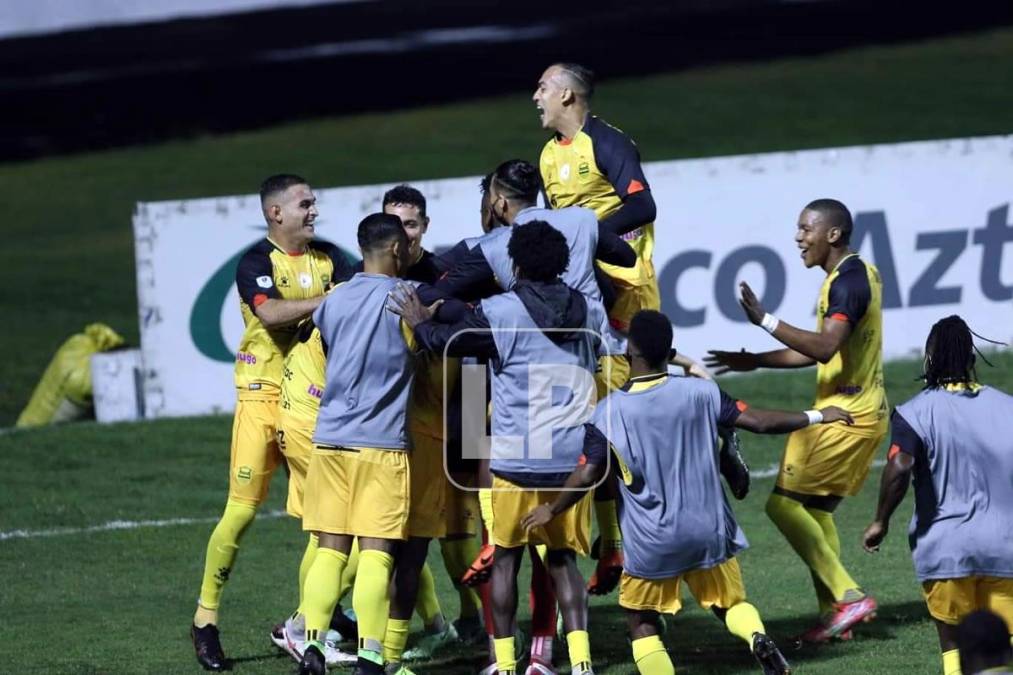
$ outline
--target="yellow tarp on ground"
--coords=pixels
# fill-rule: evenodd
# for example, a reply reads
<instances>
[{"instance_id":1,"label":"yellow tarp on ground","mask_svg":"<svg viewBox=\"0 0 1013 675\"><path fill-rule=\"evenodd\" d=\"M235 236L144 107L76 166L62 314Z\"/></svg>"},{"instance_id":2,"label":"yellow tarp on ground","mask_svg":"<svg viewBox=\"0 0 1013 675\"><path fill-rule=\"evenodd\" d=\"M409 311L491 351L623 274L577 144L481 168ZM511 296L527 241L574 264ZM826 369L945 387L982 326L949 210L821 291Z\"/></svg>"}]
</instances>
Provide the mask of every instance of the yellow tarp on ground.
<instances>
[{"instance_id":1,"label":"yellow tarp on ground","mask_svg":"<svg viewBox=\"0 0 1013 675\"><path fill-rule=\"evenodd\" d=\"M92 387L90 361L92 354L117 348L124 344L124 339L106 324L94 323L87 326L83 332L71 336L58 349L38 383L29 402L16 421L16 427L30 427L69 421L79 418L89 413L92 405Z\"/></svg>"}]
</instances>

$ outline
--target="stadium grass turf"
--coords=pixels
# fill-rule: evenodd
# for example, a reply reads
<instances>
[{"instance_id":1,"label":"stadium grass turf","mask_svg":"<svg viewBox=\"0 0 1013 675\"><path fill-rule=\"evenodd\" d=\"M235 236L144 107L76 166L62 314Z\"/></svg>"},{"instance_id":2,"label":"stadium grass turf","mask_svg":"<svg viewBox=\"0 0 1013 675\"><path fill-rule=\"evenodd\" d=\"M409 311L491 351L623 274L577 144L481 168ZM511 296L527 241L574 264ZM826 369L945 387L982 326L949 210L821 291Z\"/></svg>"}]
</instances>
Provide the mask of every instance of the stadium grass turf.
<instances>
[{"instance_id":1,"label":"stadium grass turf","mask_svg":"<svg viewBox=\"0 0 1013 675\"><path fill-rule=\"evenodd\" d=\"M284 170L300 172L320 187L480 174L509 157L535 158L545 137L526 91L514 95L403 112L339 117L286 125L260 131L185 140L151 146L0 165L0 199L13 208L4 225L5 244L0 250L0 313L13 325L0 336L0 352L7 356L0 388L0 427L12 424L57 346L92 320L108 322L134 344L138 341L131 215L135 202L252 193L264 176ZM665 75L603 82L594 109L629 132L638 142L645 160L652 160L936 138L1010 133L1009 111L1013 106L1013 69L1001 65L1013 61L1013 29L1002 29L900 46L861 48L817 57L719 66Z\"/></svg>"},{"instance_id":2,"label":"stadium grass turf","mask_svg":"<svg viewBox=\"0 0 1013 675\"><path fill-rule=\"evenodd\" d=\"M205 543L225 499L230 421L226 416L103 426L90 423L0 435L0 457L4 457L4 488L0 493L0 604L5 614L0 626L0 671L9 672L72 673L199 673L187 632L199 586ZM762 512L773 480L754 480L751 494L734 508L753 546L740 557L748 593L799 672L810 675L938 673L938 643L914 577L906 540L906 524L913 503L910 494L899 511L882 552L874 556L862 552L858 538L874 512L879 473L875 468L859 497L845 501L838 515L845 565L881 603L878 620L857 628L854 642L794 651L787 638L806 627L816 608L809 575ZM222 607L223 642L239 673L287 673L294 665L268 642L268 630L295 605L297 570L305 539L292 519L276 516L258 519L246 537ZM758 672L744 645L687 596L684 611L669 620L665 640L680 673L725 675ZM810 404L815 375L812 370L722 378L722 386L733 395L760 406L796 409ZM625 637L625 622L614 595L593 599L590 629L597 672L607 675L635 673ZM917 391L918 362L888 363L886 381L891 402L898 404ZM784 439L743 433L743 449L754 470L770 467L780 455ZM112 521L158 520L191 517L199 522L169 526L42 536L38 531L95 526ZM415 669L421 673L473 673L482 651L461 649ZM1013 352L990 355L997 368L978 367L982 381L1013 392ZM457 600L433 544L430 554L446 616L457 617ZM263 513L283 509L284 475L279 471ZM7 538L13 529L35 532L29 537ZM520 614L525 629L529 614L522 600ZM521 588L526 589L527 563ZM565 647L556 651L565 660Z\"/></svg>"}]
</instances>

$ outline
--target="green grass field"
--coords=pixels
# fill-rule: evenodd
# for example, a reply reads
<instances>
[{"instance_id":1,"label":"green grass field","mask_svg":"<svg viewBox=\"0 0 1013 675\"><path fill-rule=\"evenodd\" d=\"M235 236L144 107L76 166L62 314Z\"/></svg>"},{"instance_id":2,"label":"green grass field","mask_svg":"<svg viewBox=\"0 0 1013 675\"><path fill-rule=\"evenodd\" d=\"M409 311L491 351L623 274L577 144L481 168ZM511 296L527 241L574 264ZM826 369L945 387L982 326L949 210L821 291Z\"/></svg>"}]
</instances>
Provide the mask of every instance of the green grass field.
<instances>
[{"instance_id":1,"label":"green grass field","mask_svg":"<svg viewBox=\"0 0 1013 675\"><path fill-rule=\"evenodd\" d=\"M545 138L527 91L510 96L402 112L330 118L259 131L0 166L0 199L13 207L4 227L5 244L0 250L0 282L9 291L0 298L0 314L16 324L0 338L2 352L18 356L7 361L0 383L0 427L12 424L55 349L68 336L96 319L109 323L135 344L138 339L131 213L135 202L252 193L264 176L284 170L302 173L320 187L478 174L513 156L534 159ZM595 110L637 138L645 160L653 160L962 136L1010 133L1013 98L1013 28L901 46L863 48L811 58L705 68L674 74L604 82L596 96Z\"/></svg>"},{"instance_id":2,"label":"green grass field","mask_svg":"<svg viewBox=\"0 0 1013 675\"><path fill-rule=\"evenodd\" d=\"M186 632L198 591L206 541L226 493L230 420L224 416L108 426L86 424L0 435L0 456L4 457L5 487L0 494L0 532L27 530L27 536L0 539L1 598L6 618L0 625L3 672L76 673L199 673ZM877 621L858 628L856 641L787 653L799 673L836 675L841 672L878 674L939 672L937 641L913 575L905 534L912 498L900 509L883 552L872 557L861 550L858 537L874 512L879 470L875 468L862 494L841 506L838 519L845 565L882 603ZM275 516L259 519L248 533L222 605L223 643L242 673L284 673L293 665L267 641L267 633L295 604L297 570L305 539L294 520ZM747 588L776 640L798 633L814 615L815 603L808 573L762 512L772 479L759 479L746 500L734 506L753 547L740 556ZM687 598L686 609L670 623L666 640L680 673L721 674L757 672L744 646ZM797 408L810 404L814 375L812 371L763 374L723 380L728 392L760 406ZM625 623L613 595L593 600L590 629L597 672L612 675L634 672L624 635ZM906 362L887 365L887 388L895 404L917 392L919 363ZM743 434L743 448L754 470L776 463L784 440ZM462 650L418 669L422 673L473 673L480 653ZM981 380L1013 391L1013 355L1008 351L993 358L996 368L980 367ZM196 519L193 523L112 531L79 531L114 521L178 519ZM442 568L435 544L430 551L446 615L456 617L457 599ZM285 482L278 476L264 512L282 509ZM61 528L74 529L73 533L43 535ZM522 625L529 614L522 602Z\"/></svg>"}]
</instances>

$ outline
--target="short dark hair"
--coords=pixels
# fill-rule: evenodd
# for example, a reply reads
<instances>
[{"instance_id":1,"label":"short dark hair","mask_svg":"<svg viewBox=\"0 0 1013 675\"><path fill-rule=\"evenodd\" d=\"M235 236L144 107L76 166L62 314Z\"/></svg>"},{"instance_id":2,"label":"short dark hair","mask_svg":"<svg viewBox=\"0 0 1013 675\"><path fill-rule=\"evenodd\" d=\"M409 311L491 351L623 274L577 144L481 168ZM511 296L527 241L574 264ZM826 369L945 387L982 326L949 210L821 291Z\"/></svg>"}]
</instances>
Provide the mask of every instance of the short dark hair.
<instances>
[{"instance_id":1,"label":"short dark hair","mask_svg":"<svg viewBox=\"0 0 1013 675\"><path fill-rule=\"evenodd\" d=\"M426 200L424 196L418 189L406 184L401 184L389 190L383 195L382 206L401 204L415 206L419 211L420 215L426 216Z\"/></svg>"},{"instance_id":2,"label":"short dark hair","mask_svg":"<svg viewBox=\"0 0 1013 675\"><path fill-rule=\"evenodd\" d=\"M924 377L926 388L937 388L947 384L970 383L976 381L974 345L971 331L964 320L959 315L951 315L940 320L933 325L926 341L925 352L927 359Z\"/></svg>"},{"instance_id":3,"label":"short dark hair","mask_svg":"<svg viewBox=\"0 0 1013 675\"><path fill-rule=\"evenodd\" d=\"M491 182L493 178L494 173L491 173L484 175L480 182L480 192L483 194L487 194L490 188Z\"/></svg>"},{"instance_id":4,"label":"short dark hair","mask_svg":"<svg viewBox=\"0 0 1013 675\"><path fill-rule=\"evenodd\" d=\"M957 627L956 634L956 643L960 652L961 662L975 668L991 668L1003 666L1009 662L1011 653L1010 632L1013 628L1007 625L1003 619L991 611L977 610L965 616ZM969 667L965 672L971 672Z\"/></svg>"},{"instance_id":5,"label":"short dark hair","mask_svg":"<svg viewBox=\"0 0 1013 675\"><path fill-rule=\"evenodd\" d=\"M492 180L498 189L507 199L519 201L528 204L534 204L542 187L541 176L538 168L526 161L518 159L512 159L500 164L492 174Z\"/></svg>"},{"instance_id":6,"label":"short dark hair","mask_svg":"<svg viewBox=\"0 0 1013 675\"><path fill-rule=\"evenodd\" d=\"M629 330L629 340L637 349L651 367L659 367L668 362L670 355L673 336L673 331L671 322L665 314L654 310L641 310L632 317Z\"/></svg>"},{"instance_id":7,"label":"short dark hair","mask_svg":"<svg viewBox=\"0 0 1013 675\"><path fill-rule=\"evenodd\" d=\"M827 198L812 200L804 209L819 212L829 223L831 227L838 227L841 231L841 237L840 242L845 245L849 244L853 228L853 221L851 213L843 203L835 199Z\"/></svg>"},{"instance_id":8,"label":"short dark hair","mask_svg":"<svg viewBox=\"0 0 1013 675\"><path fill-rule=\"evenodd\" d=\"M576 63L561 62L554 64L567 75L571 82L571 88L577 96L586 100L590 100L594 94L595 74L591 69Z\"/></svg>"},{"instance_id":9,"label":"short dark hair","mask_svg":"<svg viewBox=\"0 0 1013 675\"><path fill-rule=\"evenodd\" d=\"M533 220L523 224L513 226L508 245L508 253L516 266L521 277L529 280L547 282L555 280L566 271L569 263L569 249L565 236L547 222L539 220Z\"/></svg>"},{"instance_id":10,"label":"short dark hair","mask_svg":"<svg viewBox=\"0 0 1013 675\"><path fill-rule=\"evenodd\" d=\"M377 250L395 239L407 243L407 238L401 220L396 215L381 213L375 213L367 216L359 223L357 231L358 245L364 254Z\"/></svg>"},{"instance_id":11,"label":"short dark hair","mask_svg":"<svg viewBox=\"0 0 1013 675\"><path fill-rule=\"evenodd\" d=\"M308 181L299 175L291 174L277 174L267 177L261 184L259 192L262 203L272 196L286 190L295 185L309 185Z\"/></svg>"}]
</instances>

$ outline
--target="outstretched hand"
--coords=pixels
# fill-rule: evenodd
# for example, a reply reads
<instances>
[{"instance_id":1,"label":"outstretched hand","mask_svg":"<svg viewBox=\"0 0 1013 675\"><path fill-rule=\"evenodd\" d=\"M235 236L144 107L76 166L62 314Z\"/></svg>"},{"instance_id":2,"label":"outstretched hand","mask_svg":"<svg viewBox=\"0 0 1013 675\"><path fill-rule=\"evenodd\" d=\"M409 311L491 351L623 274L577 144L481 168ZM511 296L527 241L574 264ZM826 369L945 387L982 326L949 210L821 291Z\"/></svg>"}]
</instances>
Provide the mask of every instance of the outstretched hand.
<instances>
[{"instance_id":1,"label":"outstretched hand","mask_svg":"<svg viewBox=\"0 0 1013 675\"><path fill-rule=\"evenodd\" d=\"M740 288L741 296L739 302L743 309L749 321L755 325L761 325L766 312L759 300L746 282L740 282Z\"/></svg>"},{"instance_id":2,"label":"outstretched hand","mask_svg":"<svg viewBox=\"0 0 1013 675\"><path fill-rule=\"evenodd\" d=\"M728 372L746 372L754 370L759 367L757 354L743 350L737 352L729 351L711 350L704 359L704 363L707 367L716 369L713 375L721 375Z\"/></svg>"},{"instance_id":3,"label":"outstretched hand","mask_svg":"<svg viewBox=\"0 0 1013 675\"><path fill-rule=\"evenodd\" d=\"M387 309L393 313L398 315L413 329L419 324L432 319L440 305L444 302L441 298L428 307L422 303L414 287L400 282L388 295Z\"/></svg>"}]
</instances>

